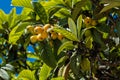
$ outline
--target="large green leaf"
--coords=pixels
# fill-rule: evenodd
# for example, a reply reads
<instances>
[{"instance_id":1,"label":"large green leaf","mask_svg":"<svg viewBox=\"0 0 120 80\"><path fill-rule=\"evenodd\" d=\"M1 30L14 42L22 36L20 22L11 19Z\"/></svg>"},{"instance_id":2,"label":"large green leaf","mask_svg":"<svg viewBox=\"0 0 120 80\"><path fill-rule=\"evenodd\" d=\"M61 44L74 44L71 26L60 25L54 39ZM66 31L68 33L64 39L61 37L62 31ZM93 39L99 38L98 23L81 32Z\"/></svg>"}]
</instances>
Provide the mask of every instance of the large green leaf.
<instances>
[{"instance_id":1,"label":"large green leaf","mask_svg":"<svg viewBox=\"0 0 120 80\"><path fill-rule=\"evenodd\" d=\"M8 17L9 27L12 27L15 23L15 19L17 16L16 12L16 8L13 8L10 13Z\"/></svg>"},{"instance_id":2,"label":"large green leaf","mask_svg":"<svg viewBox=\"0 0 120 80\"><path fill-rule=\"evenodd\" d=\"M19 39L23 33L24 31L24 30L29 23L22 23L13 28L9 35L9 43L14 44L16 44L17 40L19 40Z\"/></svg>"},{"instance_id":3,"label":"large green leaf","mask_svg":"<svg viewBox=\"0 0 120 80\"><path fill-rule=\"evenodd\" d=\"M31 18L29 17L28 16L29 12L30 14L31 9L27 8L25 8L23 9L21 14L19 15L16 14L16 8L13 8L8 16L9 27L12 29L13 28L19 24L20 22Z\"/></svg>"},{"instance_id":4,"label":"large green leaf","mask_svg":"<svg viewBox=\"0 0 120 80\"><path fill-rule=\"evenodd\" d=\"M68 42L64 42L59 48L57 53L58 55L65 49L69 50L74 48L73 42L71 41L66 41Z\"/></svg>"},{"instance_id":5,"label":"large green leaf","mask_svg":"<svg viewBox=\"0 0 120 80\"><path fill-rule=\"evenodd\" d=\"M120 1L118 0L104 0L100 2L103 3L107 3L108 5L103 8L100 12L101 13L106 11L112 8L120 6Z\"/></svg>"},{"instance_id":6,"label":"large green leaf","mask_svg":"<svg viewBox=\"0 0 120 80\"><path fill-rule=\"evenodd\" d=\"M55 13L61 9L61 7L55 7L57 6L53 7L48 10L49 16L50 19Z\"/></svg>"},{"instance_id":7,"label":"large green leaf","mask_svg":"<svg viewBox=\"0 0 120 80\"><path fill-rule=\"evenodd\" d=\"M63 57L59 59L57 63L59 67L60 66L63 65L65 62L69 57L67 56L63 56Z\"/></svg>"},{"instance_id":8,"label":"large green leaf","mask_svg":"<svg viewBox=\"0 0 120 80\"><path fill-rule=\"evenodd\" d=\"M45 64L44 63L40 71L39 80L47 80L48 76L49 76L52 69L48 66Z\"/></svg>"},{"instance_id":9,"label":"large green leaf","mask_svg":"<svg viewBox=\"0 0 120 80\"><path fill-rule=\"evenodd\" d=\"M77 30L78 36L77 34L79 40L80 38L81 31L82 25L82 15L80 15L77 20Z\"/></svg>"},{"instance_id":10,"label":"large green leaf","mask_svg":"<svg viewBox=\"0 0 120 80\"><path fill-rule=\"evenodd\" d=\"M80 65L82 70L85 71L90 71L90 62L88 58L83 58L81 61Z\"/></svg>"},{"instance_id":11,"label":"large green leaf","mask_svg":"<svg viewBox=\"0 0 120 80\"><path fill-rule=\"evenodd\" d=\"M75 34L76 38L77 36L77 28L75 22L70 18L68 18L68 24L70 29L73 34Z\"/></svg>"},{"instance_id":12,"label":"large green leaf","mask_svg":"<svg viewBox=\"0 0 120 80\"><path fill-rule=\"evenodd\" d=\"M68 17L66 18L71 17L70 11L68 10L69 9L63 8L61 9L56 13L54 15L60 18L65 18Z\"/></svg>"},{"instance_id":13,"label":"large green leaf","mask_svg":"<svg viewBox=\"0 0 120 80\"><path fill-rule=\"evenodd\" d=\"M50 45L49 45L47 41L43 42L41 42L40 45L40 49L39 49L41 61L42 59L44 63L50 67L53 68L55 67L57 63L55 57L55 56Z\"/></svg>"},{"instance_id":14,"label":"large green leaf","mask_svg":"<svg viewBox=\"0 0 120 80\"><path fill-rule=\"evenodd\" d=\"M80 73L80 65L81 59L81 55L77 55L76 52L74 52L70 59L70 67L72 71L76 76L77 77L81 75L79 75Z\"/></svg>"},{"instance_id":15,"label":"large green leaf","mask_svg":"<svg viewBox=\"0 0 120 80\"><path fill-rule=\"evenodd\" d=\"M34 11L37 13L43 23L44 24L48 22L48 17L44 7L39 3L37 2L33 2Z\"/></svg>"},{"instance_id":16,"label":"large green leaf","mask_svg":"<svg viewBox=\"0 0 120 80\"><path fill-rule=\"evenodd\" d=\"M7 13L6 15L1 9L0 12L0 24L1 24L5 21L7 21L8 17Z\"/></svg>"},{"instance_id":17,"label":"large green leaf","mask_svg":"<svg viewBox=\"0 0 120 80\"><path fill-rule=\"evenodd\" d=\"M32 0L12 0L12 5L15 6L20 6L28 8L33 9L32 3L31 5Z\"/></svg>"},{"instance_id":18,"label":"large green leaf","mask_svg":"<svg viewBox=\"0 0 120 80\"><path fill-rule=\"evenodd\" d=\"M72 33L70 31L63 29L65 28L58 27L53 28L54 31L60 33L65 37L70 40L75 41L79 41L77 37Z\"/></svg>"},{"instance_id":19,"label":"large green leaf","mask_svg":"<svg viewBox=\"0 0 120 80\"><path fill-rule=\"evenodd\" d=\"M85 6L87 1L81 0L82 1L78 1L74 6L72 12L72 18L74 21L78 18L76 17L79 16L79 14L83 6Z\"/></svg>"},{"instance_id":20,"label":"large green leaf","mask_svg":"<svg viewBox=\"0 0 120 80\"><path fill-rule=\"evenodd\" d=\"M34 71L26 70L24 70L20 72L17 78L17 80L23 80L23 78L25 78L29 80L36 80L34 75Z\"/></svg>"},{"instance_id":21,"label":"large green leaf","mask_svg":"<svg viewBox=\"0 0 120 80\"><path fill-rule=\"evenodd\" d=\"M100 47L102 48L100 49L104 49L102 50L106 49L106 46L104 42L103 43L102 34L101 33L94 29L93 32L93 40L101 45Z\"/></svg>"},{"instance_id":22,"label":"large green leaf","mask_svg":"<svg viewBox=\"0 0 120 80\"><path fill-rule=\"evenodd\" d=\"M93 47L93 43L92 45L93 39L93 37L91 36L89 36L85 38L85 44L87 48L92 49Z\"/></svg>"},{"instance_id":23,"label":"large green leaf","mask_svg":"<svg viewBox=\"0 0 120 80\"><path fill-rule=\"evenodd\" d=\"M74 0L65 0L65 3L67 7L71 9L72 7L72 1Z\"/></svg>"}]
</instances>

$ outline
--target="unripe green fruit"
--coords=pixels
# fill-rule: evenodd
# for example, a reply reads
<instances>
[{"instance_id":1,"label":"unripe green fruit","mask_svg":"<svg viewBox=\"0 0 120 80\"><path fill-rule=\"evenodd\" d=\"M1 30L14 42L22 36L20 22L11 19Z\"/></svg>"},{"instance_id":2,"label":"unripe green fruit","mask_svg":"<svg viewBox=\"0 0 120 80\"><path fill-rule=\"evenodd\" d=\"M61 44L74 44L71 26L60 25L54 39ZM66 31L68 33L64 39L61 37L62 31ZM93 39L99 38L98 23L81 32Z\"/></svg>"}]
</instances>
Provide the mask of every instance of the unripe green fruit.
<instances>
[{"instance_id":1,"label":"unripe green fruit","mask_svg":"<svg viewBox=\"0 0 120 80\"><path fill-rule=\"evenodd\" d=\"M96 26L97 24L96 20L92 20L91 24L92 26Z\"/></svg>"},{"instance_id":2,"label":"unripe green fruit","mask_svg":"<svg viewBox=\"0 0 120 80\"><path fill-rule=\"evenodd\" d=\"M85 35L86 37L91 36L91 31L90 30L86 30L85 33Z\"/></svg>"}]
</instances>

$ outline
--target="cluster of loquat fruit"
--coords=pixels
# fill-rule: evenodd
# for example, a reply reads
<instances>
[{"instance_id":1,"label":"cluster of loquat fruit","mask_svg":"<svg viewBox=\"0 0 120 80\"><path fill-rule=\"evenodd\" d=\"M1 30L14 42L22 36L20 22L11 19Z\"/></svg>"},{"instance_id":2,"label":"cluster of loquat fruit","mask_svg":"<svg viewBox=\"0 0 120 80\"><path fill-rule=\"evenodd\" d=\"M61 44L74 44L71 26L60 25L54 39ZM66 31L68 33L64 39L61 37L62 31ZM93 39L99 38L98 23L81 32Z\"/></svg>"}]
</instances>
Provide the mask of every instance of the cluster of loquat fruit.
<instances>
[{"instance_id":1,"label":"cluster of loquat fruit","mask_svg":"<svg viewBox=\"0 0 120 80\"><path fill-rule=\"evenodd\" d=\"M96 26L97 25L97 21L89 17L86 17L84 20L84 22L86 26L87 27L92 26Z\"/></svg>"},{"instance_id":2,"label":"cluster of loquat fruit","mask_svg":"<svg viewBox=\"0 0 120 80\"><path fill-rule=\"evenodd\" d=\"M84 20L85 27L88 28L94 26L98 25L97 24L97 21L89 17L86 17ZM90 30L86 30L85 33L86 38L87 37L91 36L91 31Z\"/></svg>"},{"instance_id":3,"label":"cluster of loquat fruit","mask_svg":"<svg viewBox=\"0 0 120 80\"><path fill-rule=\"evenodd\" d=\"M48 38L50 38L54 40L57 39L62 40L63 39L63 35L60 33L55 32L51 30L52 31L48 31L48 29L53 28L53 26L49 24L46 24L43 26L36 25L35 27L31 25L28 25L27 27L27 31L33 34L30 38L31 43L35 43L39 41L42 41Z\"/></svg>"}]
</instances>

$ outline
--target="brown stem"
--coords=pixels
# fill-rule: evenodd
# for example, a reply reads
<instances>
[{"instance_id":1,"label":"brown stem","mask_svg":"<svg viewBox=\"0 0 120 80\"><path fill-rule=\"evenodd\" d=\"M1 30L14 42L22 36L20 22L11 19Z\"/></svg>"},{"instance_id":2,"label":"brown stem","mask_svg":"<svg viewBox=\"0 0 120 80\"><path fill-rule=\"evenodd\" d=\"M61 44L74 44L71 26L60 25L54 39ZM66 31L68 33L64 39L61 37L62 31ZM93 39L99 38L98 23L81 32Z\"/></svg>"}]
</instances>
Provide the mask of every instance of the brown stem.
<instances>
[{"instance_id":1,"label":"brown stem","mask_svg":"<svg viewBox=\"0 0 120 80\"><path fill-rule=\"evenodd\" d=\"M64 80L68 80L67 79L69 73L70 67L70 63L68 63L65 67L63 71L63 72L62 76L66 79Z\"/></svg>"}]
</instances>

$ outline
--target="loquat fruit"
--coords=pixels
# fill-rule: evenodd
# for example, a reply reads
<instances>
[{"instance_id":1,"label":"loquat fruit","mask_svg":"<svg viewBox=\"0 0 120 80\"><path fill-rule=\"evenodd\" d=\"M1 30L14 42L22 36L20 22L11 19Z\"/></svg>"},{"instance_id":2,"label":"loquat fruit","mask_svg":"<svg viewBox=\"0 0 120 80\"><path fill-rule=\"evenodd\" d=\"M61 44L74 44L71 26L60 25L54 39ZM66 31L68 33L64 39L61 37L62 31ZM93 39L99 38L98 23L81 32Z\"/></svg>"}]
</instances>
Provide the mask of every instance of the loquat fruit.
<instances>
[{"instance_id":1,"label":"loquat fruit","mask_svg":"<svg viewBox=\"0 0 120 80\"><path fill-rule=\"evenodd\" d=\"M61 40L63 39L63 35L60 33L58 33L58 39Z\"/></svg>"},{"instance_id":2,"label":"loquat fruit","mask_svg":"<svg viewBox=\"0 0 120 80\"><path fill-rule=\"evenodd\" d=\"M37 25L34 29L34 33L37 34L41 34L44 30L42 27L38 26Z\"/></svg>"},{"instance_id":3,"label":"loquat fruit","mask_svg":"<svg viewBox=\"0 0 120 80\"><path fill-rule=\"evenodd\" d=\"M33 34L34 32L34 27L30 25L28 25L26 29L27 29L27 31Z\"/></svg>"},{"instance_id":4,"label":"loquat fruit","mask_svg":"<svg viewBox=\"0 0 120 80\"><path fill-rule=\"evenodd\" d=\"M43 34L38 34L37 37L38 42L39 41L43 41L44 39L42 35Z\"/></svg>"},{"instance_id":5,"label":"loquat fruit","mask_svg":"<svg viewBox=\"0 0 120 80\"><path fill-rule=\"evenodd\" d=\"M30 41L33 43L37 42L37 35L34 35L30 37Z\"/></svg>"},{"instance_id":6,"label":"loquat fruit","mask_svg":"<svg viewBox=\"0 0 120 80\"><path fill-rule=\"evenodd\" d=\"M92 20L91 24L92 26L96 26L97 24L96 20Z\"/></svg>"},{"instance_id":7,"label":"loquat fruit","mask_svg":"<svg viewBox=\"0 0 120 80\"><path fill-rule=\"evenodd\" d=\"M51 38L54 39L55 39L59 36L58 35L56 32L52 32L51 34Z\"/></svg>"},{"instance_id":8,"label":"loquat fruit","mask_svg":"<svg viewBox=\"0 0 120 80\"><path fill-rule=\"evenodd\" d=\"M41 34L44 39L48 37L48 35L47 31L43 31Z\"/></svg>"},{"instance_id":9,"label":"loquat fruit","mask_svg":"<svg viewBox=\"0 0 120 80\"><path fill-rule=\"evenodd\" d=\"M49 27L50 29L51 25L49 24L45 24L47 25L43 26L44 31L47 31Z\"/></svg>"},{"instance_id":10,"label":"loquat fruit","mask_svg":"<svg viewBox=\"0 0 120 80\"><path fill-rule=\"evenodd\" d=\"M90 17L86 17L84 20L85 25L88 25L86 27L91 24L92 20Z\"/></svg>"}]
</instances>

